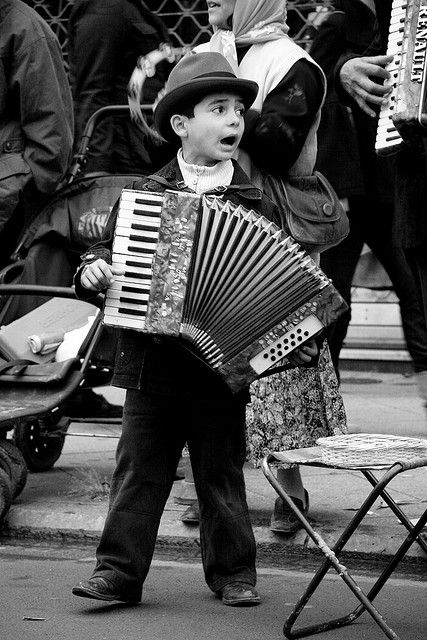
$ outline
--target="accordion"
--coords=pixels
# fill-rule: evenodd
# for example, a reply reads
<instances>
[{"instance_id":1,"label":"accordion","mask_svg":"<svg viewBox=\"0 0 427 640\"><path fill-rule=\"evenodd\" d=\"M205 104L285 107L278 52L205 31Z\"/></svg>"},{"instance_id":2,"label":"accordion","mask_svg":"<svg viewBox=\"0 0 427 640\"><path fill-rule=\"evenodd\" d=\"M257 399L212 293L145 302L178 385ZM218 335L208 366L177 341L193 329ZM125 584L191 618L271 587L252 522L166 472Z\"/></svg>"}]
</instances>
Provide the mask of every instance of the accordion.
<instances>
[{"instance_id":1,"label":"accordion","mask_svg":"<svg viewBox=\"0 0 427 640\"><path fill-rule=\"evenodd\" d=\"M427 134L426 75L427 28L427 0L393 0L387 50L387 54L393 56L393 60L386 69L392 74L388 83L392 85L392 91L386 104L382 106L379 116L375 149L379 155L387 155L398 150L403 141L410 141Z\"/></svg>"},{"instance_id":2,"label":"accordion","mask_svg":"<svg viewBox=\"0 0 427 640\"><path fill-rule=\"evenodd\" d=\"M112 252L112 263L125 271L124 276L118 276L106 292L103 321L107 325L182 339L200 357L213 369L218 372L233 391L237 391L286 358L287 354L333 321L348 307L327 278L311 258L284 232L260 214L236 205L217 196L201 196L191 193L168 190L163 193L124 189L120 199Z\"/></svg>"}]
</instances>

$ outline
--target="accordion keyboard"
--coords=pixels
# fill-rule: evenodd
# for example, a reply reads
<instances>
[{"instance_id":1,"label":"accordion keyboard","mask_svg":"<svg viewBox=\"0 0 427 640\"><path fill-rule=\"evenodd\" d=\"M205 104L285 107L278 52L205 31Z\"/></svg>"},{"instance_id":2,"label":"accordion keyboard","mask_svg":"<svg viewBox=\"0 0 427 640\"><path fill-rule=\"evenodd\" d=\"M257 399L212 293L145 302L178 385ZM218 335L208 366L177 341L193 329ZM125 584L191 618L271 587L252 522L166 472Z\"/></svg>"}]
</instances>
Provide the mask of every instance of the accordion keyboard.
<instances>
[{"instance_id":1,"label":"accordion keyboard","mask_svg":"<svg viewBox=\"0 0 427 640\"><path fill-rule=\"evenodd\" d=\"M395 107L397 90L399 86L400 74L403 59L406 53L407 47L407 37L405 37L405 25L408 0L393 0L387 51L387 55L393 56L392 62L387 66L387 70L392 75L387 83L393 87L392 91L386 104L382 106L380 111L377 130L376 146L376 150L380 155L384 155L394 152L399 147L402 142L402 138L393 123L392 118Z\"/></svg>"},{"instance_id":2,"label":"accordion keyboard","mask_svg":"<svg viewBox=\"0 0 427 640\"><path fill-rule=\"evenodd\" d=\"M402 142L417 139L425 135L426 119L424 100L425 90L426 72L427 30L427 0L393 0L387 50L387 54L393 56L393 60L386 69L392 74L387 84L393 87L387 103L383 105L380 112L377 131L376 150L379 155L387 155L398 150Z\"/></svg>"},{"instance_id":3,"label":"accordion keyboard","mask_svg":"<svg viewBox=\"0 0 427 640\"><path fill-rule=\"evenodd\" d=\"M148 192L129 190L124 189L121 197L113 246L113 261L116 266L122 267L125 271L124 276L117 276L112 286L107 290L104 313L105 322L110 325L125 326L129 328L140 328L146 315L152 277L152 261L155 253L159 233L162 202L162 194L158 195Z\"/></svg>"}]
</instances>

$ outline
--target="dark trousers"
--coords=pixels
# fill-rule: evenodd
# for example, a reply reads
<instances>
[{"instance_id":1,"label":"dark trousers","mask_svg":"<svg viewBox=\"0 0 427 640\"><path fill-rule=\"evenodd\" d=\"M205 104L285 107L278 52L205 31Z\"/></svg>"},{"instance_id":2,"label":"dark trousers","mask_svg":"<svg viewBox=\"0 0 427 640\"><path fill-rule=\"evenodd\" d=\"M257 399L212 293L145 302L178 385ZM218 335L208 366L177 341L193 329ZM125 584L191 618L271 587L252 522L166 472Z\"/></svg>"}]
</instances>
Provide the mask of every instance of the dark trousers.
<instances>
[{"instance_id":1,"label":"dark trousers","mask_svg":"<svg viewBox=\"0 0 427 640\"><path fill-rule=\"evenodd\" d=\"M415 285L419 304L423 312L425 324L427 325L427 249L425 245L422 245L418 247L404 249L405 256L411 270Z\"/></svg>"},{"instance_id":2,"label":"dark trousers","mask_svg":"<svg viewBox=\"0 0 427 640\"><path fill-rule=\"evenodd\" d=\"M403 330L407 347L416 371L427 371L427 328L423 310L408 260L403 249L393 246L391 237L392 217L392 208L380 203L371 202L364 198L352 198L350 202L350 232L348 237L339 245L321 254L321 266L350 306L352 281L364 242L368 245L387 272L399 301ZM351 318L351 308L327 330L332 360L338 372L339 356Z\"/></svg>"},{"instance_id":3,"label":"dark trousers","mask_svg":"<svg viewBox=\"0 0 427 640\"><path fill-rule=\"evenodd\" d=\"M112 482L109 512L97 551L97 564L94 575L108 577L121 593L136 599L140 598L143 584L150 566L161 516L172 486L184 443L188 443L195 484L200 507L200 532L201 552L206 582L214 592L231 582L242 581L255 585L255 543L247 506L243 470L245 455L245 403L238 395L225 404L204 403L189 397L170 398L147 394L137 390L128 390L124 410L122 434L118 446L116 458L117 463Z\"/></svg>"}]
</instances>

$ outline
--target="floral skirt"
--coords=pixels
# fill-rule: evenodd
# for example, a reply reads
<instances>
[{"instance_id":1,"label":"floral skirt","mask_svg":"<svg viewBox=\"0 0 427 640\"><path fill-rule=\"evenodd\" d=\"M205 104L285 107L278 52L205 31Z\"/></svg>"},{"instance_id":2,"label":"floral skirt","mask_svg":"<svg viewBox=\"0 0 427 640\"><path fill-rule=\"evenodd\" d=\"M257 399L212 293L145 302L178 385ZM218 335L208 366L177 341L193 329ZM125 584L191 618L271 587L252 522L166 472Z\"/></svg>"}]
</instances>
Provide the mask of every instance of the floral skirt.
<instances>
[{"instance_id":1,"label":"floral skirt","mask_svg":"<svg viewBox=\"0 0 427 640\"><path fill-rule=\"evenodd\" d=\"M251 402L247 407L247 458L255 467L259 467L263 458L268 452L314 446L317 438L347 433L346 415L337 379L326 342L321 351L317 367L305 368L297 368L275 374L257 381L251 385Z\"/></svg>"}]
</instances>

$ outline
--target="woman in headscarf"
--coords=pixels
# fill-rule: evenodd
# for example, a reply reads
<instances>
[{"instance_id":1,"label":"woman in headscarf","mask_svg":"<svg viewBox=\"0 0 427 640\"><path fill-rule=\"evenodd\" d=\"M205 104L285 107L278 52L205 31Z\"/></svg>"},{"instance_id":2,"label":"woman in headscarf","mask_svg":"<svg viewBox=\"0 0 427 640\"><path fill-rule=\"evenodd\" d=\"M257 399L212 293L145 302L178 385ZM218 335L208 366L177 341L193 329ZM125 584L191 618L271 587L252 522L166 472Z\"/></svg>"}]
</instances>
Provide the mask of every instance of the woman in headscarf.
<instances>
[{"instance_id":1,"label":"woman in headscarf","mask_svg":"<svg viewBox=\"0 0 427 640\"><path fill-rule=\"evenodd\" d=\"M310 56L287 35L286 14L286 0L207 0L209 20L214 32L209 42L199 46L196 50L212 50L222 52L240 77L256 81L260 88L256 99L245 119L245 132L237 160L254 183L262 187L262 172L281 177L288 175L310 175L314 167L317 151L316 133L326 86L323 72ZM251 388L252 402L247 411L249 459L258 467L266 452L314 445L317 438L343 432L346 428L345 412L327 346L323 346L316 368L299 368L270 376L254 383ZM278 478L283 487L305 514L308 510L308 493L304 488L298 466L290 469L278 469ZM277 497L271 521L272 530L279 533L294 533L299 527L297 520L281 499ZM192 505L182 519L186 522L197 521L197 505Z\"/></svg>"},{"instance_id":2,"label":"woman in headscarf","mask_svg":"<svg viewBox=\"0 0 427 640\"><path fill-rule=\"evenodd\" d=\"M253 181L258 181L258 173L253 166L277 176L312 174L317 151L316 133L325 92L325 79L322 71L306 52L287 35L286 14L287 0L213 0L207 2L209 21L215 31L211 40L196 49L209 49L221 52L225 56L241 77L255 80L260 87L256 101L247 115L245 123L245 133L238 160Z\"/></svg>"}]
</instances>

